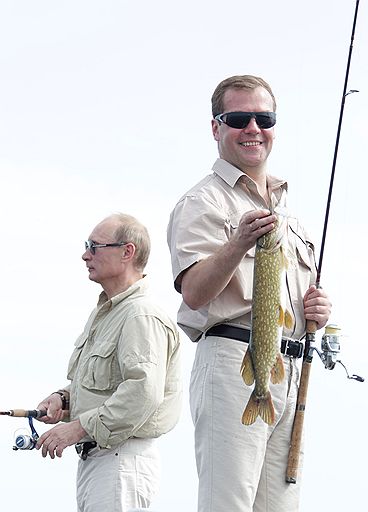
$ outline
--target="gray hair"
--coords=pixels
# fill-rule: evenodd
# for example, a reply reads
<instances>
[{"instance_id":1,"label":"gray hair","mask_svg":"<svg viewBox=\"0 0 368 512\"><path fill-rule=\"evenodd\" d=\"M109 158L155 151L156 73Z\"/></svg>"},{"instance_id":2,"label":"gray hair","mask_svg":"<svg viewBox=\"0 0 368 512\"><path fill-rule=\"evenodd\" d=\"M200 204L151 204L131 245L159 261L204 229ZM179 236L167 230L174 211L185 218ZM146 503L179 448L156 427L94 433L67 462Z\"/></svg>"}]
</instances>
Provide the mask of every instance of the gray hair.
<instances>
[{"instance_id":1,"label":"gray hair","mask_svg":"<svg viewBox=\"0 0 368 512\"><path fill-rule=\"evenodd\" d=\"M118 212L110 216L119 222L120 226L115 231L114 235L117 242L130 242L134 244L136 251L134 261L136 269L140 271L143 271L148 261L151 246L149 234L147 228L134 217L130 215Z\"/></svg>"}]
</instances>

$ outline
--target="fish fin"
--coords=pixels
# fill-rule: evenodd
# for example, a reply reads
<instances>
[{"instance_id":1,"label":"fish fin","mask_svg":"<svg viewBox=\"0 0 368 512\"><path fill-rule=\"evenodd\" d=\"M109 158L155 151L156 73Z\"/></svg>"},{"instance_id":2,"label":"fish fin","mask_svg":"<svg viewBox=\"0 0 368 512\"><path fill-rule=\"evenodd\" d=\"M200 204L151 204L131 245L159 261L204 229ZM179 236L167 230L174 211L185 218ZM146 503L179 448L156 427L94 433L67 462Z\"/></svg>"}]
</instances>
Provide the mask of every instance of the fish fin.
<instances>
[{"instance_id":1,"label":"fish fin","mask_svg":"<svg viewBox=\"0 0 368 512\"><path fill-rule=\"evenodd\" d=\"M285 313L281 305L279 305L279 313L278 324L279 326L283 326L284 325L285 317Z\"/></svg>"},{"instance_id":2,"label":"fish fin","mask_svg":"<svg viewBox=\"0 0 368 512\"><path fill-rule=\"evenodd\" d=\"M283 246L281 249L281 265L283 269L288 270L289 266L289 259L286 253L286 250L283 249Z\"/></svg>"},{"instance_id":3,"label":"fish fin","mask_svg":"<svg viewBox=\"0 0 368 512\"><path fill-rule=\"evenodd\" d=\"M255 379L253 365L249 348L244 356L241 366L240 372L245 384L249 386L253 384Z\"/></svg>"},{"instance_id":4,"label":"fish fin","mask_svg":"<svg viewBox=\"0 0 368 512\"><path fill-rule=\"evenodd\" d=\"M291 313L287 310L286 309L284 316L284 324L288 329L292 329L294 325L294 319Z\"/></svg>"},{"instance_id":5,"label":"fish fin","mask_svg":"<svg viewBox=\"0 0 368 512\"><path fill-rule=\"evenodd\" d=\"M254 390L251 395L247 405L242 416L242 424L247 425L253 424L256 420L259 415L263 421L269 425L273 424L275 420L275 413L271 395L269 391L268 391L264 398L257 398Z\"/></svg>"},{"instance_id":6,"label":"fish fin","mask_svg":"<svg viewBox=\"0 0 368 512\"><path fill-rule=\"evenodd\" d=\"M257 398L254 390L253 390L242 416L242 424L246 425L250 425L254 423L256 419L259 414L260 405L260 401Z\"/></svg>"},{"instance_id":7,"label":"fish fin","mask_svg":"<svg viewBox=\"0 0 368 512\"><path fill-rule=\"evenodd\" d=\"M292 315L288 310L284 310L280 304L279 307L279 315L278 324L280 327L285 326L289 329L292 329L294 325L294 319Z\"/></svg>"},{"instance_id":8,"label":"fish fin","mask_svg":"<svg viewBox=\"0 0 368 512\"><path fill-rule=\"evenodd\" d=\"M273 384L277 384L283 381L285 374L284 365L282 357L280 353L278 353L276 359L276 361L274 365L271 370L270 377L270 379Z\"/></svg>"},{"instance_id":9,"label":"fish fin","mask_svg":"<svg viewBox=\"0 0 368 512\"><path fill-rule=\"evenodd\" d=\"M259 400L260 404L259 405L259 414L263 421L269 425L273 424L275 420L275 413L272 398L270 392L268 391L265 397L261 400Z\"/></svg>"}]
</instances>

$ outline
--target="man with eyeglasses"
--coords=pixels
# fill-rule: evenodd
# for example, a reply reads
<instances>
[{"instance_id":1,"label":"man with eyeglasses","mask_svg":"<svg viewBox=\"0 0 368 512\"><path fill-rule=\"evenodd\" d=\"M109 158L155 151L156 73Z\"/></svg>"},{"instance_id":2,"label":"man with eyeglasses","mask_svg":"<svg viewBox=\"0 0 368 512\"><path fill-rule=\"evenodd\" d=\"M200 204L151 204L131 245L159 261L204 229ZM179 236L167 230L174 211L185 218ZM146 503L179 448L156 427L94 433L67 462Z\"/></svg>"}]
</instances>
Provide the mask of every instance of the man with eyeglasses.
<instances>
[{"instance_id":1,"label":"man with eyeglasses","mask_svg":"<svg viewBox=\"0 0 368 512\"><path fill-rule=\"evenodd\" d=\"M89 274L89 279L101 285L102 289L97 306L92 312L82 333L77 340L68 366L68 378L72 383L46 397L37 407L46 414L40 421L51 424L66 420L42 435L36 445L44 457L61 457L64 449L74 444L80 457L77 476L77 494L78 512L125 512L138 507L148 507L158 488L159 474L159 461L155 439L173 428L178 420L181 407L181 376L179 336L175 325L161 309L152 302L147 293L147 278L143 273L150 253L150 240L146 228L133 217L125 214L114 214L100 222L92 231L82 256Z\"/></svg>"},{"instance_id":2,"label":"man with eyeglasses","mask_svg":"<svg viewBox=\"0 0 368 512\"><path fill-rule=\"evenodd\" d=\"M198 342L190 383L190 402L195 431L195 448L199 481L198 512L294 512L298 510L299 484L285 484L285 476L290 439L296 403L300 357L302 350L301 339L305 331L305 319L314 320L321 329L329 318L331 305L325 291L315 288L315 264L312 245L308 236L295 219L289 219L289 249L297 262L287 270L288 308L294 315L293 329L284 328L283 336L290 340L280 346L287 375L281 384L270 384L276 415L276 421L270 426L259 418L251 425L243 425L240 420L253 388L245 385L240 375L240 367L250 339L255 244L258 238L272 230L276 219L269 209L272 202L279 200L287 185L285 181L268 174L267 159L273 147L276 103L271 87L261 78L247 75L227 78L218 85L212 97L212 134L218 146L219 157L212 168L212 173L204 178L180 199L171 215L168 230L168 242L171 254L175 290L182 294L182 303L178 313L178 323L193 342Z\"/></svg>"}]
</instances>

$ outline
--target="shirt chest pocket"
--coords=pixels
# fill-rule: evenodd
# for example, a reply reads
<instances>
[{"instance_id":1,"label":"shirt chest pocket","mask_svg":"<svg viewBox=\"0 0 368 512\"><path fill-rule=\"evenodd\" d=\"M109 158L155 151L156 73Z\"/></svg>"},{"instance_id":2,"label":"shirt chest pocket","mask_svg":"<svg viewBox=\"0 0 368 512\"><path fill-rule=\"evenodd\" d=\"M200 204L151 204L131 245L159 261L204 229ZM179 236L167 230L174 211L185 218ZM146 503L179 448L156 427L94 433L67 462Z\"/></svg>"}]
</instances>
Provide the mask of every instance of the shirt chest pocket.
<instances>
[{"instance_id":1,"label":"shirt chest pocket","mask_svg":"<svg viewBox=\"0 0 368 512\"><path fill-rule=\"evenodd\" d=\"M81 385L91 390L102 391L111 390L115 390L121 378L116 352L116 344L108 342L96 340L86 360L83 364L83 368L81 376Z\"/></svg>"},{"instance_id":2,"label":"shirt chest pocket","mask_svg":"<svg viewBox=\"0 0 368 512\"><path fill-rule=\"evenodd\" d=\"M308 248L307 242L303 242L303 241L297 238L296 241L295 246L295 250L299 266L304 269L305 269L310 272L312 272L311 255L311 249Z\"/></svg>"},{"instance_id":3,"label":"shirt chest pocket","mask_svg":"<svg viewBox=\"0 0 368 512\"><path fill-rule=\"evenodd\" d=\"M314 273L316 269L315 264L314 256L313 245L306 240L299 234L295 233L295 231L291 230L291 237L288 239L291 240L291 246L294 253L296 257L297 264L300 272L304 272L310 275Z\"/></svg>"},{"instance_id":4,"label":"shirt chest pocket","mask_svg":"<svg viewBox=\"0 0 368 512\"><path fill-rule=\"evenodd\" d=\"M75 348L70 358L68 366L68 370L67 377L69 380L73 380L76 374L76 372L81 356L83 348L88 338L88 336L84 333L76 340L75 344Z\"/></svg>"}]
</instances>

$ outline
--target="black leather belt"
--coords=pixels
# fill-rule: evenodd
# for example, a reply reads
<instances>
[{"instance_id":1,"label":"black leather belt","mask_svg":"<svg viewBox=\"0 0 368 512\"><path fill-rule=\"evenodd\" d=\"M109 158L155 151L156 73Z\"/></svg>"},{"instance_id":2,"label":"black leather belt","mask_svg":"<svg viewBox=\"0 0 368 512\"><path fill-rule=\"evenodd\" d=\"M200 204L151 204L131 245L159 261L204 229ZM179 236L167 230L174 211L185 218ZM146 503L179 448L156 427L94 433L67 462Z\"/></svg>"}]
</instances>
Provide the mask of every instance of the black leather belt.
<instances>
[{"instance_id":1,"label":"black leather belt","mask_svg":"<svg viewBox=\"0 0 368 512\"><path fill-rule=\"evenodd\" d=\"M205 332L205 337L212 336L216 336L226 338L233 339L247 343L249 343L250 339L250 331L244 328L233 326L225 324L219 324L212 327ZM287 338L282 338L280 350L282 354L297 358L302 357L304 347L303 343Z\"/></svg>"},{"instance_id":2,"label":"black leather belt","mask_svg":"<svg viewBox=\"0 0 368 512\"><path fill-rule=\"evenodd\" d=\"M76 451L82 460L86 460L87 457L90 450L91 451L93 448L97 447L97 443L94 441L86 441L88 442L77 443L75 446Z\"/></svg>"}]
</instances>

